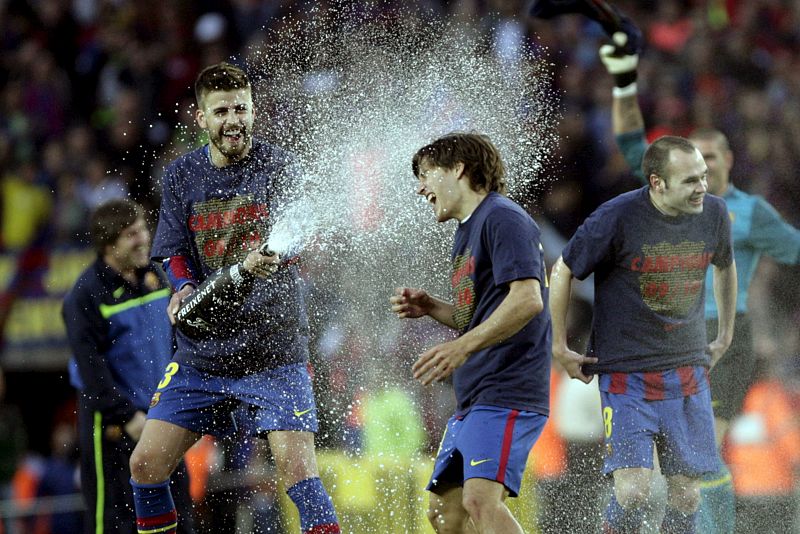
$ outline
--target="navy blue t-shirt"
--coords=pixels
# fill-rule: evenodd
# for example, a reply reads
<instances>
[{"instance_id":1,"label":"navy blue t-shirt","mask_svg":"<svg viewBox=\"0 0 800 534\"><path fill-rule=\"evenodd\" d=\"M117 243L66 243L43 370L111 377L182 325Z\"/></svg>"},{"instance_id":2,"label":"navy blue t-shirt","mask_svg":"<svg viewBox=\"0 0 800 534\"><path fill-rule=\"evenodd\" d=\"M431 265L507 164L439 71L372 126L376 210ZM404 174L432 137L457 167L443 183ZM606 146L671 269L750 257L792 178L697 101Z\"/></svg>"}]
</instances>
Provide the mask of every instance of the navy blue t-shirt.
<instances>
[{"instance_id":1,"label":"navy blue t-shirt","mask_svg":"<svg viewBox=\"0 0 800 534\"><path fill-rule=\"evenodd\" d=\"M237 163L219 169L210 162L207 145L180 157L168 166L164 178L162 203L151 256L156 260L178 256L186 257L201 281L216 269L242 261L250 249L266 240L272 223L271 215L275 210L275 200L292 181L293 157L279 148L256 139L248 157ZM214 374L225 375L241 375L308 360L308 324L297 267L290 264L268 279L257 279L254 290L240 302L232 305L234 312L228 327L214 337L194 340L178 332L175 360Z\"/></svg>"},{"instance_id":2,"label":"navy blue t-shirt","mask_svg":"<svg viewBox=\"0 0 800 534\"><path fill-rule=\"evenodd\" d=\"M580 226L561 255L575 277L582 280L594 271L595 277L594 317L587 355L599 358L598 364L585 366L588 373L659 371L689 365L709 365L704 314L705 276L710 264L726 269L732 262L731 224L723 199L709 194L705 195L702 214L664 215L652 205L647 186L619 196L603 204Z\"/></svg>"},{"instance_id":3,"label":"navy blue t-shirt","mask_svg":"<svg viewBox=\"0 0 800 534\"><path fill-rule=\"evenodd\" d=\"M453 250L451 283L455 305L454 319L462 334L472 329L487 319L507 296L511 281L536 278L540 283L544 309L517 333L504 341L473 354L454 372L454 384L457 402L456 415L463 415L476 403L537 412L545 415L549 414L549 386L551 351L551 325L548 307L546 273L539 228L530 216L514 202L497 193L490 193L456 232Z\"/></svg>"}]
</instances>

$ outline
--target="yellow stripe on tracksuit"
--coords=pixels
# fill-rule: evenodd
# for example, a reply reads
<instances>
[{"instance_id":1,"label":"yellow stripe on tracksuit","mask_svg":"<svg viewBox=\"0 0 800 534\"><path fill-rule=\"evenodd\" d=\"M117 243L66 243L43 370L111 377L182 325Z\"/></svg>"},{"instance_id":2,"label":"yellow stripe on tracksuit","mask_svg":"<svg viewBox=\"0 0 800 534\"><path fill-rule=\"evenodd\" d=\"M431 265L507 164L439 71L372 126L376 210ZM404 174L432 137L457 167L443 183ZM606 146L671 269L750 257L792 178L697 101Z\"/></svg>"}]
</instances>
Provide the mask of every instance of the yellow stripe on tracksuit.
<instances>
[{"instance_id":1,"label":"yellow stripe on tracksuit","mask_svg":"<svg viewBox=\"0 0 800 534\"><path fill-rule=\"evenodd\" d=\"M131 299L124 302L112 305L104 304L100 304L99 307L100 312L103 318L107 319L116 314L138 306L142 306L160 298L169 297L172 291L168 288L164 288L140 297Z\"/></svg>"},{"instance_id":2,"label":"yellow stripe on tracksuit","mask_svg":"<svg viewBox=\"0 0 800 534\"><path fill-rule=\"evenodd\" d=\"M713 480L705 481L701 481L700 487L705 489L710 488L719 487L727 484L732 481L732 475L728 472L723 476L719 478Z\"/></svg>"},{"instance_id":3,"label":"yellow stripe on tracksuit","mask_svg":"<svg viewBox=\"0 0 800 534\"><path fill-rule=\"evenodd\" d=\"M102 414L98 411L94 412L93 427L93 434L94 456L96 483L95 524L96 522L95 534L104 534L104 515L105 493L102 445Z\"/></svg>"}]
</instances>

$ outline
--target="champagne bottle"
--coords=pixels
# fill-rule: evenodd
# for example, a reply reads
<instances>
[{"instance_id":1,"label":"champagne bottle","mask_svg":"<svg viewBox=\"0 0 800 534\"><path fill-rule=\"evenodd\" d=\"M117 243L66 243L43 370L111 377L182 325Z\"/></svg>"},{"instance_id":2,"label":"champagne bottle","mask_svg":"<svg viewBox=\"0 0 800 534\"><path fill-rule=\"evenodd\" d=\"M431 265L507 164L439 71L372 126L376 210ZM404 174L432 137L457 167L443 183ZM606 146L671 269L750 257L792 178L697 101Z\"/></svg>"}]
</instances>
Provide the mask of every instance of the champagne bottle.
<instances>
[{"instance_id":1,"label":"champagne bottle","mask_svg":"<svg viewBox=\"0 0 800 534\"><path fill-rule=\"evenodd\" d=\"M244 269L242 262L219 269L208 276L181 304L175 316L177 327L186 335L193 338L200 338L209 335L216 329L228 323L231 315L236 311L237 305L253 288L256 276ZM260 250L262 255L275 255L263 245Z\"/></svg>"}]
</instances>

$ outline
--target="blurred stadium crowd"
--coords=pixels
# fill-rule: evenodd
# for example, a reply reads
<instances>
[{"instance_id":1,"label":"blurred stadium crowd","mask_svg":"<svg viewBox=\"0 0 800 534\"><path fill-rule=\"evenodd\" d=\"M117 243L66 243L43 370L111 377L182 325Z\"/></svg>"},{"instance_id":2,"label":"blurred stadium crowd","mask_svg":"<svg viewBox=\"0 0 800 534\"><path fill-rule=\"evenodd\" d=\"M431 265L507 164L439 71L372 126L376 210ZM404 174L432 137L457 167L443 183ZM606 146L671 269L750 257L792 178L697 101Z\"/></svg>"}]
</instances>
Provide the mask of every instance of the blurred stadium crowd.
<instances>
[{"instance_id":1,"label":"blurred stadium crowd","mask_svg":"<svg viewBox=\"0 0 800 534\"><path fill-rule=\"evenodd\" d=\"M241 58L264 37L264 28L278 28L286 17L306 17L312 3L323 12L332 2L291 0L0 0L0 241L1 267L0 326L7 335L22 296L36 292L36 274L51 268L50 251L85 248L87 213L107 199L129 195L156 214L159 172L164 163L198 141L192 134L192 82L202 66L231 57ZM715 126L729 137L735 157L731 180L740 189L765 196L792 225L800 226L800 189L793 182L800 166L800 2L793 0L621 0L614 2L640 26L647 40L639 65L639 92L650 139L669 132L683 136L696 127ZM597 205L622 192L638 186L613 142L610 113L612 80L599 61L597 50L606 38L598 26L579 16L566 16L548 21L530 19L524 0L437 0L364 2L363 10L391 10L408 17L435 16L471 19L479 30L492 35L496 54L534 40L552 61L562 114L558 154L546 169L549 185L523 199L537 219L567 238ZM6 350L12 342L6 334L0 361L6 376L5 399L0 406L0 500L11 497L12 487L31 496L71 492L74 440L70 435L73 394L66 381L64 356L26 356L24 342L14 356ZM767 458L784 465L790 481L780 491L795 493L794 470L799 467L800 345L800 270L766 260L759 266L750 296L755 342L765 383L781 393L782 437L790 430L791 442L776 443ZM321 327L316 347L327 363L318 375L322 412L328 397L340 395L357 402L358 341ZM321 438L329 448L359 447L359 427L367 417L350 410L332 419ZM437 391L420 400L420 424L432 431L446 411L447 390ZM587 329L591 310L575 318L575 336L580 339ZM44 480L45 464L63 466L56 480ZM410 447L429 451L437 445L417 436ZM37 520L38 534L53 532L50 520ZM405 402L387 397L384 413Z\"/></svg>"}]
</instances>

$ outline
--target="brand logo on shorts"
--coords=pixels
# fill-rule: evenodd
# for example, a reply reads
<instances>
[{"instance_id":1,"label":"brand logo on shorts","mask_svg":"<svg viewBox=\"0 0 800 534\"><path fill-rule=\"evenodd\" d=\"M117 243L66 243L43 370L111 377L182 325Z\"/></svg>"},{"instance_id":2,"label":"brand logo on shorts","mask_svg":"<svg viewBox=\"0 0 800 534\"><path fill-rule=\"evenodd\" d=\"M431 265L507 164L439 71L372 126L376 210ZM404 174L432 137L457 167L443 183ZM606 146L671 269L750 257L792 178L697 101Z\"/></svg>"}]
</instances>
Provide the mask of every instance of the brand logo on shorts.
<instances>
[{"instance_id":1,"label":"brand logo on shorts","mask_svg":"<svg viewBox=\"0 0 800 534\"><path fill-rule=\"evenodd\" d=\"M483 459L479 460L471 459L470 461L470 465L474 467L475 466L488 462L492 460L491 458L486 458L488 459Z\"/></svg>"},{"instance_id":2,"label":"brand logo on shorts","mask_svg":"<svg viewBox=\"0 0 800 534\"><path fill-rule=\"evenodd\" d=\"M613 455L613 449L611 443L607 443L606 446L606 454L609 458L610 457Z\"/></svg>"},{"instance_id":3,"label":"brand logo on shorts","mask_svg":"<svg viewBox=\"0 0 800 534\"><path fill-rule=\"evenodd\" d=\"M293 412L296 417L300 417L306 414L312 410L314 408L308 408L310 409L300 410L294 409L294 411Z\"/></svg>"},{"instance_id":4,"label":"brand logo on shorts","mask_svg":"<svg viewBox=\"0 0 800 534\"><path fill-rule=\"evenodd\" d=\"M155 392L152 397L150 403L149 408L152 408L156 406L160 400L160 398L161 392Z\"/></svg>"}]
</instances>

